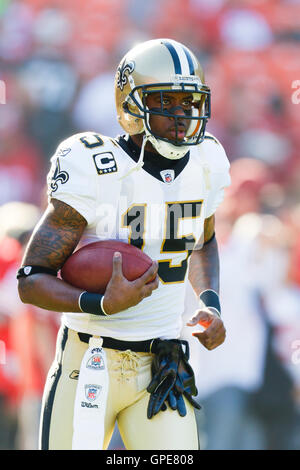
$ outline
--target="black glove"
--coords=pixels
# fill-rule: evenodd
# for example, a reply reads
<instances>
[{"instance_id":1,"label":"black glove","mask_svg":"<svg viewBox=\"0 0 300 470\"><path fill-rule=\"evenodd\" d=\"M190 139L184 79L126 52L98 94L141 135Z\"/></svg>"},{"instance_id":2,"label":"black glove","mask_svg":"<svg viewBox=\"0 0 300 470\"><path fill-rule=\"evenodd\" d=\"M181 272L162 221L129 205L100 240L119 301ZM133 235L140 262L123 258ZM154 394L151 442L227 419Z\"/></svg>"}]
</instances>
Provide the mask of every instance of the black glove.
<instances>
[{"instance_id":1,"label":"black glove","mask_svg":"<svg viewBox=\"0 0 300 470\"><path fill-rule=\"evenodd\" d=\"M169 393L168 398L167 396L167 401L171 409L176 410L178 411L179 415L183 417L184 416L186 415L186 408L184 400L182 394L177 392L177 391L174 387Z\"/></svg>"},{"instance_id":2,"label":"black glove","mask_svg":"<svg viewBox=\"0 0 300 470\"><path fill-rule=\"evenodd\" d=\"M168 403L171 409L176 410L176 408L181 417L186 415L186 409L183 397L183 394L192 406L198 409L201 409L201 406L191 397L197 395L197 389L195 385L195 379L193 370L188 361L189 357L189 351L188 344L186 344L186 352L182 352L179 362L178 367L176 380L174 385L168 396Z\"/></svg>"},{"instance_id":3,"label":"black glove","mask_svg":"<svg viewBox=\"0 0 300 470\"><path fill-rule=\"evenodd\" d=\"M146 390L151 394L148 405L147 416L150 419L160 411L162 407L165 408L164 402L175 384L176 380L180 356L181 346L180 342L176 340L160 340L155 343L155 349L153 346L152 350L155 354L151 367L152 375L152 379Z\"/></svg>"},{"instance_id":4,"label":"black glove","mask_svg":"<svg viewBox=\"0 0 300 470\"><path fill-rule=\"evenodd\" d=\"M166 340L156 343L154 352L156 353L152 363L152 380L146 390L151 394L148 405L147 416L150 419L161 410L166 410L165 399L172 410L177 410L181 417L186 415L186 409L183 397L183 394L195 408L202 408L192 399L192 395L197 395L193 370L188 362L189 354L188 342L176 340ZM186 354L182 349L182 342L186 347Z\"/></svg>"}]
</instances>

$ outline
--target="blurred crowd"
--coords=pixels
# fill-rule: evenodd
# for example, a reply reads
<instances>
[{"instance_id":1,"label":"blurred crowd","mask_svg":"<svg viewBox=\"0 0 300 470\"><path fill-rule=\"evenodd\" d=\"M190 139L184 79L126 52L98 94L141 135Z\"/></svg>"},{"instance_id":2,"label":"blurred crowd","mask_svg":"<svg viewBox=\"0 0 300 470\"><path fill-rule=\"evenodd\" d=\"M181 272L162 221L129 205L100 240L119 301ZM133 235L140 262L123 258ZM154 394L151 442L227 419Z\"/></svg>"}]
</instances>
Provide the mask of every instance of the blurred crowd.
<instances>
[{"instance_id":1,"label":"blurred crowd","mask_svg":"<svg viewBox=\"0 0 300 470\"><path fill-rule=\"evenodd\" d=\"M45 206L45 184L50 158L60 141L73 133L90 130L113 136L123 132L116 122L114 99L114 75L116 67L125 52L138 42L159 37L169 37L184 43L197 55L204 67L212 95L212 117L207 129L223 143L231 163L232 184L217 215L217 234L220 248L222 313L227 330L227 341L215 351L206 351L195 342L187 328L182 329L191 342L200 402L203 407L199 417L202 449L300 449L300 155L300 0L152 0L148 3L137 0L1 0L0 5L0 83L5 85L5 104L0 100L0 449L37 449L37 433L41 396L47 370L53 358L59 315L21 304L17 294L15 275L26 241ZM191 316L195 307L193 294L188 291L185 318Z\"/></svg>"}]
</instances>

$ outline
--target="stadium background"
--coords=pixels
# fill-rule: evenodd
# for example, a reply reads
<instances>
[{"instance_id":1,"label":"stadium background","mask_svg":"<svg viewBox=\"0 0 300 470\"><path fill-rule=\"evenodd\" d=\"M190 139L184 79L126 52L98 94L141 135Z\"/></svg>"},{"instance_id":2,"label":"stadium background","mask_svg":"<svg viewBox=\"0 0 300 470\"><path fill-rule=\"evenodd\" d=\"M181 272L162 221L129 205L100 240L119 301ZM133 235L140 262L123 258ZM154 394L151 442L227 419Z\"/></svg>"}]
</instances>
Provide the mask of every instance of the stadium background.
<instances>
[{"instance_id":1,"label":"stadium background","mask_svg":"<svg viewBox=\"0 0 300 470\"><path fill-rule=\"evenodd\" d=\"M123 54L137 42L159 37L169 37L184 43L194 51L204 65L207 81L212 91L212 118L207 129L222 141L232 165L232 185L217 216L217 228L222 268L223 317L228 331L226 344L209 353L193 346L200 401L205 407L198 420L203 448L240 449L300 449L300 162L299 157L300 135L300 0L153 0L146 2L135 0L28 0L22 1L0 0L0 83L5 85L5 105L0 98L0 431L0 449L35 449L37 445L38 414L45 375L53 356L59 315L20 304L17 296L15 274L27 237L45 205L45 179L50 157L62 139L75 132L92 130L113 136L121 132L116 123L113 96L113 78L116 66ZM111 446L122 448L117 435Z\"/></svg>"}]
</instances>

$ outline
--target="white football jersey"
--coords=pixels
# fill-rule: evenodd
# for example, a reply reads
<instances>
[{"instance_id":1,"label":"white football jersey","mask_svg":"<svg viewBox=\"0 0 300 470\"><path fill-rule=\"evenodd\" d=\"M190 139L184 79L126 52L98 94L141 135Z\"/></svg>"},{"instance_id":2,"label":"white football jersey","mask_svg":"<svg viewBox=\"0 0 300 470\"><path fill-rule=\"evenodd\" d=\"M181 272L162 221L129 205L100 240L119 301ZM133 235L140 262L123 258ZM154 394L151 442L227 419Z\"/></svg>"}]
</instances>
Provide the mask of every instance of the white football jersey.
<instances>
[{"instance_id":1,"label":"white football jersey","mask_svg":"<svg viewBox=\"0 0 300 470\"><path fill-rule=\"evenodd\" d=\"M189 257L196 242L202 241L204 220L212 215L223 200L224 188L230 184L229 163L222 145L212 136L208 134L205 140L197 146L190 147L190 153L186 165L176 177L172 168L161 171L158 175L150 174L145 168L137 169L137 164L119 144L117 140L90 132L75 135L62 142L51 160L51 167L48 177L48 196L61 200L76 209L87 221L87 227L80 245L100 240L117 239L137 246L159 264L159 287L148 297L135 306L113 315L105 317L82 313L63 313L62 322L69 328L86 333L131 341L140 341L157 337L168 339L179 337L184 303L185 283L187 276Z\"/></svg>"}]
</instances>

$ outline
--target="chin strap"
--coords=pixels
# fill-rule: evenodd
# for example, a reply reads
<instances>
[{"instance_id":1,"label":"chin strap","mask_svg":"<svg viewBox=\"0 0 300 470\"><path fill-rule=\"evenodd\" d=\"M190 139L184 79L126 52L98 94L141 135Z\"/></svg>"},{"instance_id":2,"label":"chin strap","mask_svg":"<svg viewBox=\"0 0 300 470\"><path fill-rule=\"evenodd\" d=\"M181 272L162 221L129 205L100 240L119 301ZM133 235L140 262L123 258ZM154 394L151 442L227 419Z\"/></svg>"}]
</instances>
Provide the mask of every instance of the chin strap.
<instances>
[{"instance_id":1,"label":"chin strap","mask_svg":"<svg viewBox=\"0 0 300 470\"><path fill-rule=\"evenodd\" d=\"M144 157L145 147L147 142L149 138L149 136L145 134L143 138L140 155L138 161L136 165L124 175L118 179L121 180L125 178L135 171L137 171L141 170L144 164Z\"/></svg>"}]
</instances>

